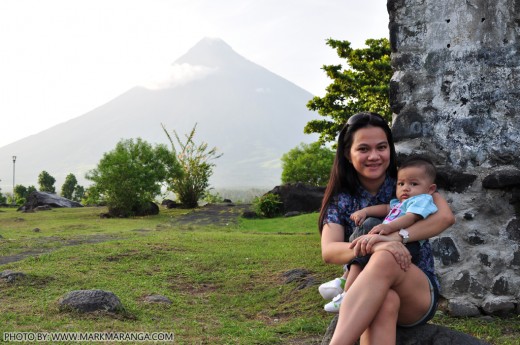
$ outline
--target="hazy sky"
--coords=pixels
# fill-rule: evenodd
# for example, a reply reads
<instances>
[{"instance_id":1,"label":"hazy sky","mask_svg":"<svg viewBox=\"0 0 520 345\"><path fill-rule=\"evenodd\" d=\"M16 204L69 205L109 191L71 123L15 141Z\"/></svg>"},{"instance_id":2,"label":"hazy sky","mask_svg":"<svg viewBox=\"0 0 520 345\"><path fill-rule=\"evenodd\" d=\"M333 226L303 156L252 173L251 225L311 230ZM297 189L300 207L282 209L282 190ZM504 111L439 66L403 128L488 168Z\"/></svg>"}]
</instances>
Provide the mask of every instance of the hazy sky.
<instances>
[{"instance_id":1,"label":"hazy sky","mask_svg":"<svg viewBox=\"0 0 520 345\"><path fill-rule=\"evenodd\" d=\"M204 37L217 37L223 39L239 54L317 95L322 95L329 81L321 69L321 65L341 63L334 50L324 43L327 38L350 40L354 47L362 47L367 38L388 37L388 17L385 1L381 0L118 0L0 0L0 147L81 115L107 102L134 86L143 84L155 78L173 62Z\"/></svg>"}]
</instances>

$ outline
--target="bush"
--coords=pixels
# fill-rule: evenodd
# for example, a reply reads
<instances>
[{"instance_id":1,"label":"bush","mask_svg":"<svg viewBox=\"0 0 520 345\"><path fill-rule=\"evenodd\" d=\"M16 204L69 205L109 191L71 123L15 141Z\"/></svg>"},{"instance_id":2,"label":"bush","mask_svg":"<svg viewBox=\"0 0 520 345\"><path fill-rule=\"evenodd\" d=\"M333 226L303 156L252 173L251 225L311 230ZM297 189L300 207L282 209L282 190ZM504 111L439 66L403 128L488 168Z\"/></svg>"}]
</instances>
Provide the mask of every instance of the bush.
<instances>
[{"instance_id":1,"label":"bush","mask_svg":"<svg viewBox=\"0 0 520 345\"><path fill-rule=\"evenodd\" d=\"M97 167L87 173L86 178L94 182L94 184L89 191L87 198L98 199L103 198L107 203L110 215L126 217L134 215L135 211L161 194L161 186L167 176L175 176L175 172L180 170L174 155L171 154L165 145L159 145L153 146L139 137L135 141L131 139L119 141L114 150L104 154Z\"/></svg>"},{"instance_id":2,"label":"bush","mask_svg":"<svg viewBox=\"0 0 520 345\"><path fill-rule=\"evenodd\" d=\"M220 203L221 203L225 200L224 199L218 192L215 192L215 194L213 194L209 192L208 191L205 195L203 200L211 204Z\"/></svg>"},{"instance_id":3,"label":"bush","mask_svg":"<svg viewBox=\"0 0 520 345\"><path fill-rule=\"evenodd\" d=\"M325 186L328 182L331 168L333 164L335 153L330 149L321 145L319 142L309 144L301 143L299 146L292 149L281 157L282 165L282 174L281 179L283 184L302 182L302 183L313 186Z\"/></svg>"},{"instance_id":4,"label":"bush","mask_svg":"<svg viewBox=\"0 0 520 345\"><path fill-rule=\"evenodd\" d=\"M209 149L207 143L195 144L194 139L196 128L196 123L189 135L185 135L186 140L183 142L175 130L173 133L179 147L179 151L176 150L174 141L164 125L162 125L164 131L171 145L172 153L177 155L177 160L180 165L181 173L176 173L168 179L169 190L175 193L178 200L187 208L194 208L198 206L198 201L206 195L209 187L209 179L213 173L213 169L215 165L212 161L220 157L222 155L217 153L216 147Z\"/></svg>"},{"instance_id":5,"label":"bush","mask_svg":"<svg viewBox=\"0 0 520 345\"><path fill-rule=\"evenodd\" d=\"M275 194L268 193L256 198L253 203L253 207L256 213L260 215L268 218L272 218L281 215L283 209L282 207L283 203L281 201L279 196Z\"/></svg>"}]
</instances>

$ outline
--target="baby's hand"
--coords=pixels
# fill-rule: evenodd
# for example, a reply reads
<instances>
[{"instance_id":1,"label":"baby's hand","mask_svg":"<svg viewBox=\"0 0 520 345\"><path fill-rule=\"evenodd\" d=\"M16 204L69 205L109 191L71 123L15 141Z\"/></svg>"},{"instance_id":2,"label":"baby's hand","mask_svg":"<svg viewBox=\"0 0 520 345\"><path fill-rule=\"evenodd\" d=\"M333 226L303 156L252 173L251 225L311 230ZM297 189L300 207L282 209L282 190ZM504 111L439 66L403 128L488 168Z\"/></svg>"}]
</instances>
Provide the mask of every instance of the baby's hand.
<instances>
[{"instance_id":1,"label":"baby's hand","mask_svg":"<svg viewBox=\"0 0 520 345\"><path fill-rule=\"evenodd\" d=\"M374 226L369 232L369 234L376 234L387 235L393 232L389 225L387 224L381 224Z\"/></svg>"},{"instance_id":2,"label":"baby's hand","mask_svg":"<svg viewBox=\"0 0 520 345\"><path fill-rule=\"evenodd\" d=\"M363 223L367 216L366 212L364 210L360 210L351 214L350 218L354 221L356 226L360 226Z\"/></svg>"}]
</instances>

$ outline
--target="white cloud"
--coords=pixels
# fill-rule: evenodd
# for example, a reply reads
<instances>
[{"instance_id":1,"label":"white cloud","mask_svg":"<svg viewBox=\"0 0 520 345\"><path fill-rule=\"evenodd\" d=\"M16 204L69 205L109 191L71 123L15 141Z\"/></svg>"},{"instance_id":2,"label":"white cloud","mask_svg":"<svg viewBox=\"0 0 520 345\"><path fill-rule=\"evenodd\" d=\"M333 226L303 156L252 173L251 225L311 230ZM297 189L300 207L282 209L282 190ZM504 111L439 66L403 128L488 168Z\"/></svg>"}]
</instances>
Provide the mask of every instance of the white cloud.
<instances>
[{"instance_id":1,"label":"white cloud","mask_svg":"<svg viewBox=\"0 0 520 345\"><path fill-rule=\"evenodd\" d=\"M153 75L146 81L140 85L151 90L157 90L175 87L181 85L183 85L195 80L199 80L204 78L210 74L214 73L218 69L200 65L192 65L185 63L181 64L174 64L163 70L159 70L153 73Z\"/></svg>"}]
</instances>

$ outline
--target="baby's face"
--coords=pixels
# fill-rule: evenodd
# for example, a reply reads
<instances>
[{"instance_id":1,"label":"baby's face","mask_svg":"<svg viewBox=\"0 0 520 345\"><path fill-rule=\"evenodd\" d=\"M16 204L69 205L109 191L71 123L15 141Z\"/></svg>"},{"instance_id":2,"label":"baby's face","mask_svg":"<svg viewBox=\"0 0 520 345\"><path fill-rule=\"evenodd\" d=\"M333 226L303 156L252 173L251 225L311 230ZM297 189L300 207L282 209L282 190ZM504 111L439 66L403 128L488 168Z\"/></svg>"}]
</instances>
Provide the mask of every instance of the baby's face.
<instances>
[{"instance_id":1,"label":"baby's face","mask_svg":"<svg viewBox=\"0 0 520 345\"><path fill-rule=\"evenodd\" d=\"M433 183L426 173L424 168L420 167L406 167L398 171L397 187L396 192L397 198L402 201L416 195L425 194L432 194L435 188L432 188Z\"/></svg>"}]
</instances>

